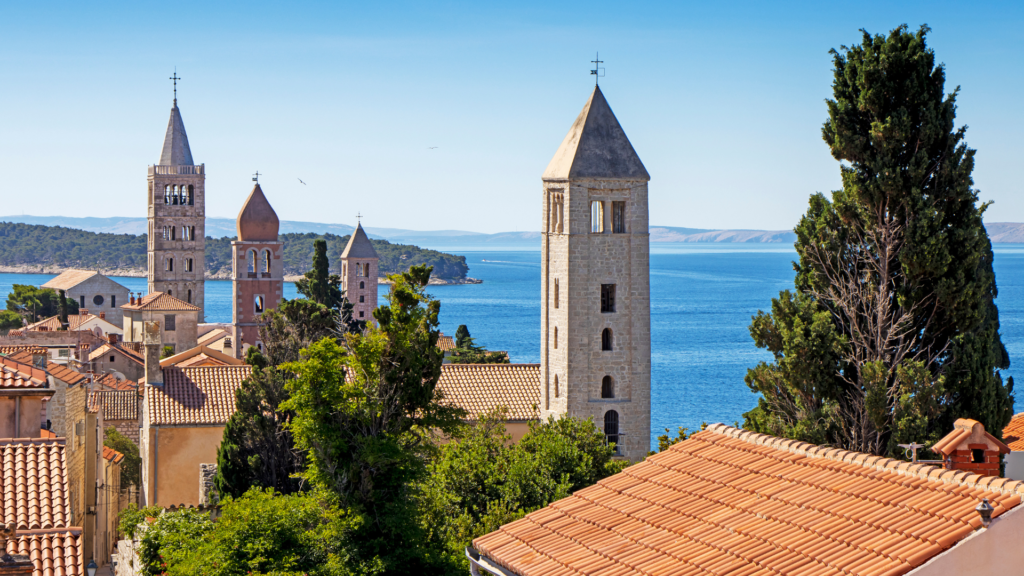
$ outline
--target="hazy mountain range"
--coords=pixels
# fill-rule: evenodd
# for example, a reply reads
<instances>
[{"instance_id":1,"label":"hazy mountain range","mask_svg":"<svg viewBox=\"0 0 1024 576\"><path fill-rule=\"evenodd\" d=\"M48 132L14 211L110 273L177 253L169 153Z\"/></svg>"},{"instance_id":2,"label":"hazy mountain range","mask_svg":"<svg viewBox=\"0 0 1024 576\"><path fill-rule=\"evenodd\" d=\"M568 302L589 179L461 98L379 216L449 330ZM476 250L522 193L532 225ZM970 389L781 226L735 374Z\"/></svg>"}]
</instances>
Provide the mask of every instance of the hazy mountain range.
<instances>
[{"instance_id":1,"label":"hazy mountain range","mask_svg":"<svg viewBox=\"0 0 1024 576\"><path fill-rule=\"evenodd\" d=\"M455 230L423 231L389 228L365 227L371 237L409 244L458 247L483 244L507 246L536 247L540 241L540 232L531 231L503 232L492 234ZM651 242L740 242L763 243L793 243L796 235L790 230L725 230L650 226ZM138 217L105 217L23 216L0 216L0 221L65 227L90 231L123 234L142 234L146 232L147 219ZM280 233L331 233L341 235L349 234L355 228L351 225L290 221L281 221ZM993 243L1024 243L1024 223L987 223L986 227ZM235 236L235 219L206 218L206 235L215 238Z\"/></svg>"}]
</instances>

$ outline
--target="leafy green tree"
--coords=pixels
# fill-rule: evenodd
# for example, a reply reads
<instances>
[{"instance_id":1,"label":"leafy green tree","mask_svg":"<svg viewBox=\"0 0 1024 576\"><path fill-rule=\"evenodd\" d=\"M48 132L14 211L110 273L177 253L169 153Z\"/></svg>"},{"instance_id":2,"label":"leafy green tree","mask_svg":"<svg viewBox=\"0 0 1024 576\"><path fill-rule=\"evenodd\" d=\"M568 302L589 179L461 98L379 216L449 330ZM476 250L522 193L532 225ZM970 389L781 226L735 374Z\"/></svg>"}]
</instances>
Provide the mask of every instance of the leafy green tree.
<instances>
[{"instance_id":1,"label":"leafy green tree","mask_svg":"<svg viewBox=\"0 0 1024 576\"><path fill-rule=\"evenodd\" d=\"M511 362L506 352L491 352L476 344L467 327L464 323L457 328L455 336L455 348L449 357L450 363L467 364L507 364Z\"/></svg>"},{"instance_id":2,"label":"leafy green tree","mask_svg":"<svg viewBox=\"0 0 1024 576\"><path fill-rule=\"evenodd\" d=\"M118 514L118 533L128 540L134 540L136 536L139 526L144 522L147 517L157 518L163 511L163 508L156 506L152 506L140 508L134 503L130 503Z\"/></svg>"},{"instance_id":3,"label":"leafy green tree","mask_svg":"<svg viewBox=\"0 0 1024 576\"><path fill-rule=\"evenodd\" d=\"M462 324L457 327L454 339L456 348L469 349L474 347L474 343L467 326L468 325Z\"/></svg>"},{"instance_id":4,"label":"leafy green tree","mask_svg":"<svg viewBox=\"0 0 1024 576\"><path fill-rule=\"evenodd\" d=\"M13 284L13 291L8 295L6 309L24 315L32 322L60 314L61 310L60 296L54 290L47 288L41 288L29 285ZM67 307L68 313L77 314L79 310L79 304L72 299L65 298L64 303Z\"/></svg>"},{"instance_id":5,"label":"leafy green tree","mask_svg":"<svg viewBox=\"0 0 1024 576\"><path fill-rule=\"evenodd\" d=\"M997 436L1013 414L1012 378L1004 385L1000 372L1010 364L1000 338L991 245L981 220L986 204L979 205L971 176L975 152L964 143L966 129L954 127L956 91L944 93L945 71L926 44L927 26L912 34L904 24L886 36L863 33L861 45L832 52L834 64L833 99L828 101L829 117L821 131L840 167L844 187L827 198L821 194L812 195L809 209L797 226L795 292L786 291L773 301L771 314L758 313L749 328L757 345L773 353L773 363L762 363L747 373L747 384L762 395L757 408L746 414L746 428L876 454L893 453L897 442L931 442L950 430L955 417L974 417Z\"/></svg>"},{"instance_id":6,"label":"leafy green tree","mask_svg":"<svg viewBox=\"0 0 1024 576\"><path fill-rule=\"evenodd\" d=\"M407 273L391 276L393 283L385 304L373 312L378 324L361 333L346 333L342 344L328 337L306 349L303 360L282 366L297 376L285 386L291 396L281 407L296 412L291 427L298 447L307 453L305 476L313 485L331 490L339 496L341 505L366 519L357 532L362 558L381 557L390 573L412 573L428 571L429 558L418 529L413 484L424 475L433 433L447 434L456 430L465 411L445 404L438 384L443 356L437 347L439 303L424 293L431 271L429 267L413 266Z\"/></svg>"},{"instance_id":7,"label":"leafy green tree","mask_svg":"<svg viewBox=\"0 0 1024 576\"><path fill-rule=\"evenodd\" d=\"M272 489L260 490L255 488L236 499L228 499L223 503L221 515L209 529L191 531L192 538L182 547L177 540L168 543L176 545L167 566L167 574L171 576L239 576L250 574L329 576L362 576L382 573L384 565L377 559L363 560L356 555L350 536L362 520L337 505L336 497L326 492L287 495L275 494Z\"/></svg>"},{"instance_id":8,"label":"leafy green tree","mask_svg":"<svg viewBox=\"0 0 1024 576\"><path fill-rule=\"evenodd\" d=\"M122 490L132 485L137 488L141 486L141 459L138 446L129 438L120 433L117 429L112 426L105 429L104 445L123 454L124 458L120 464Z\"/></svg>"},{"instance_id":9,"label":"leafy green tree","mask_svg":"<svg viewBox=\"0 0 1024 576\"><path fill-rule=\"evenodd\" d=\"M314 241L314 253L312 267L296 284L297 291L308 299L332 309L339 309L343 300L340 276L329 273L329 261L327 255L327 246L326 241L318 239Z\"/></svg>"},{"instance_id":10,"label":"leafy green tree","mask_svg":"<svg viewBox=\"0 0 1024 576\"><path fill-rule=\"evenodd\" d=\"M458 438L440 447L439 453L431 462L421 488L421 521L431 546L443 556L446 574L464 574L469 570L463 549L474 539L621 470L627 463L612 460L613 449L592 421L565 417L532 424L529 432L515 445L504 427L505 411L498 409L463 429Z\"/></svg>"},{"instance_id":11,"label":"leafy green tree","mask_svg":"<svg viewBox=\"0 0 1024 576\"><path fill-rule=\"evenodd\" d=\"M199 543L207 537L214 527L208 513L195 509L182 509L164 512L155 517L155 521L148 525L142 536L138 554L141 572L145 576L159 576L176 573L175 568L186 561Z\"/></svg>"},{"instance_id":12,"label":"leafy green tree","mask_svg":"<svg viewBox=\"0 0 1024 576\"><path fill-rule=\"evenodd\" d=\"M217 458L218 465L215 483L220 495L238 497L244 494L252 487L265 487L284 494L296 492L301 486L297 473L301 471L303 456L295 449L292 434L287 426L294 414L279 407L288 397L285 386L290 374L270 364L267 358L254 346L246 350L246 363L252 366L252 373L236 392L236 410L226 423Z\"/></svg>"},{"instance_id":13,"label":"leafy green tree","mask_svg":"<svg viewBox=\"0 0 1024 576\"><path fill-rule=\"evenodd\" d=\"M21 316L16 312L8 310L0 311L0 334L5 334L9 330L22 328L24 324Z\"/></svg>"}]
</instances>

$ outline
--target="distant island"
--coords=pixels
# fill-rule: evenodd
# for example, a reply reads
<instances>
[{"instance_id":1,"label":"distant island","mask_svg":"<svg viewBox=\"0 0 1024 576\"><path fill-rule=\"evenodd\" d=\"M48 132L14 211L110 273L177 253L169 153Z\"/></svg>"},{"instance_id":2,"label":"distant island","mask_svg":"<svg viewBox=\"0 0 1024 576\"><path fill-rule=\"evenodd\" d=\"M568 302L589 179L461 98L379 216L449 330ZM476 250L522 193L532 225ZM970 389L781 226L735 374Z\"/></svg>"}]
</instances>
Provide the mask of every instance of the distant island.
<instances>
[{"instance_id":1,"label":"distant island","mask_svg":"<svg viewBox=\"0 0 1024 576\"><path fill-rule=\"evenodd\" d=\"M371 239L384 240L403 246L440 246L446 248L500 246L538 248L540 243L540 233L536 231L501 232L490 234L457 230L424 231L390 228L364 227ZM794 243L796 238L792 230L708 229L651 225L650 230L650 242L663 243L675 242L750 243ZM148 219L137 217L106 217L22 216L0 216L0 222L6 222L54 226L101 233L145 235ZM346 237L355 228L349 225L284 220L280 224L281 234L320 234ZM985 224L993 243L1024 243L1024 223L997 222ZM206 235L214 239L229 238L235 235L235 218L207 218Z\"/></svg>"},{"instance_id":2,"label":"distant island","mask_svg":"<svg viewBox=\"0 0 1024 576\"><path fill-rule=\"evenodd\" d=\"M145 277L147 261L147 242L145 234L129 234L101 233L60 226L0 222L0 272L29 273L58 273L70 268L96 269L107 275ZM381 239L370 239L379 257L379 270L382 275L406 271L410 265L427 264L434 267L434 277L441 283L470 283L466 276L469 268L464 257L404 244L397 244ZM279 236L284 245L284 271L286 280L294 280L312 267L313 240L321 237L327 241L329 259L337 267L340 255L349 239L349 235L305 233L286 233ZM232 275L231 262L231 237L206 238L206 279L230 279Z\"/></svg>"}]
</instances>

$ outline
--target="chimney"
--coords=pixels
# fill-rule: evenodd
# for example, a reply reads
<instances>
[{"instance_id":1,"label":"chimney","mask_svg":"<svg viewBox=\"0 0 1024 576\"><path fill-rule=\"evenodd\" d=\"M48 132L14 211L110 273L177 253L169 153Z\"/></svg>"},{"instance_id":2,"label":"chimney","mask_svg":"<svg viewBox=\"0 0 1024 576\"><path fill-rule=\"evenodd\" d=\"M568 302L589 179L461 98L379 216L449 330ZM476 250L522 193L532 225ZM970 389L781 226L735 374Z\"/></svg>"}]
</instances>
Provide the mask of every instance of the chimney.
<instances>
[{"instance_id":1,"label":"chimney","mask_svg":"<svg viewBox=\"0 0 1024 576\"><path fill-rule=\"evenodd\" d=\"M44 348L44 350L33 350L32 355L32 365L38 368L46 369L47 365L47 352Z\"/></svg>"},{"instance_id":2,"label":"chimney","mask_svg":"<svg viewBox=\"0 0 1024 576\"><path fill-rule=\"evenodd\" d=\"M89 314L89 310L85 308L80 308L79 310L79 314L83 316L87 315Z\"/></svg>"},{"instance_id":3,"label":"chimney","mask_svg":"<svg viewBox=\"0 0 1024 576\"><path fill-rule=\"evenodd\" d=\"M105 312L100 312L99 314L99 318L101 319L105 319Z\"/></svg>"},{"instance_id":4,"label":"chimney","mask_svg":"<svg viewBox=\"0 0 1024 576\"><path fill-rule=\"evenodd\" d=\"M163 374L160 365L160 357L162 349L161 328L159 321L147 321L143 323L143 342L145 350L145 360L146 382L151 385L156 386L163 386Z\"/></svg>"},{"instance_id":5,"label":"chimney","mask_svg":"<svg viewBox=\"0 0 1024 576\"><path fill-rule=\"evenodd\" d=\"M931 447L932 451L943 456L944 468L965 471L986 476L1000 476L1001 455L1010 453L1010 449L1003 443L987 432L982 424L972 419L957 419L954 423L954 430Z\"/></svg>"},{"instance_id":6,"label":"chimney","mask_svg":"<svg viewBox=\"0 0 1024 576\"><path fill-rule=\"evenodd\" d=\"M223 353L227 354L233 357L234 355L232 344L232 339L229 337L225 337L223 340L223 344L222 349Z\"/></svg>"},{"instance_id":7,"label":"chimney","mask_svg":"<svg viewBox=\"0 0 1024 576\"><path fill-rule=\"evenodd\" d=\"M134 293L130 293L130 305L135 305L136 303L135 297Z\"/></svg>"},{"instance_id":8,"label":"chimney","mask_svg":"<svg viewBox=\"0 0 1024 576\"><path fill-rule=\"evenodd\" d=\"M118 342L118 335L115 333L111 333L107 334L108 342L111 345L116 345Z\"/></svg>"}]
</instances>

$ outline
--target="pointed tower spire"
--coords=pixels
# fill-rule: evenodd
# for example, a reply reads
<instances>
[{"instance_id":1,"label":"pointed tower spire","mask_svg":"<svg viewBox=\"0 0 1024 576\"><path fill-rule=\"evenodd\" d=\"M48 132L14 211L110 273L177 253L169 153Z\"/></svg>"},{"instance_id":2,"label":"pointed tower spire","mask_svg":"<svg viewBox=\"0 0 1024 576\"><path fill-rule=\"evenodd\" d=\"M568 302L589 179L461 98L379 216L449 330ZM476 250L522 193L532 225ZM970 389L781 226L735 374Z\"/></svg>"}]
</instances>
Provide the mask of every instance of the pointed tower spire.
<instances>
[{"instance_id":1,"label":"pointed tower spire","mask_svg":"<svg viewBox=\"0 0 1024 576\"><path fill-rule=\"evenodd\" d=\"M263 192L259 184L257 183L245 202L237 218L236 223L237 236L239 241L278 241L279 219Z\"/></svg>"},{"instance_id":2,"label":"pointed tower spire","mask_svg":"<svg viewBox=\"0 0 1024 576\"><path fill-rule=\"evenodd\" d=\"M170 166L194 165L182 117L175 98L172 108L159 163L159 165Z\"/></svg>"},{"instance_id":3,"label":"pointed tower spire","mask_svg":"<svg viewBox=\"0 0 1024 576\"><path fill-rule=\"evenodd\" d=\"M360 223L357 223L357 227L354 231L341 256L342 259L351 258L370 258L377 259L378 256Z\"/></svg>"},{"instance_id":4,"label":"pointed tower spire","mask_svg":"<svg viewBox=\"0 0 1024 576\"><path fill-rule=\"evenodd\" d=\"M543 179L596 178L639 180L650 180L649 175L611 109L599 87L595 87L594 91L550 162L543 175Z\"/></svg>"}]
</instances>

